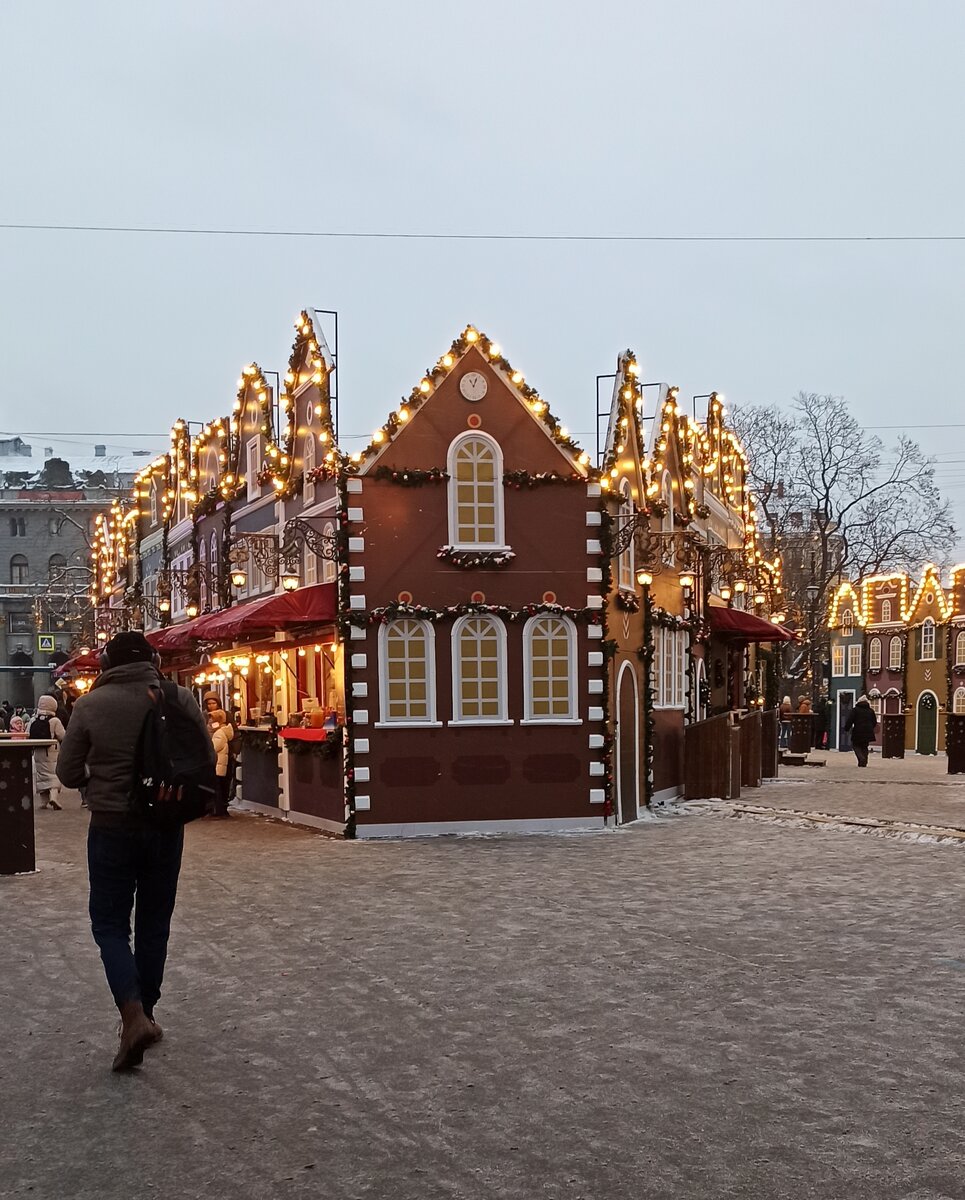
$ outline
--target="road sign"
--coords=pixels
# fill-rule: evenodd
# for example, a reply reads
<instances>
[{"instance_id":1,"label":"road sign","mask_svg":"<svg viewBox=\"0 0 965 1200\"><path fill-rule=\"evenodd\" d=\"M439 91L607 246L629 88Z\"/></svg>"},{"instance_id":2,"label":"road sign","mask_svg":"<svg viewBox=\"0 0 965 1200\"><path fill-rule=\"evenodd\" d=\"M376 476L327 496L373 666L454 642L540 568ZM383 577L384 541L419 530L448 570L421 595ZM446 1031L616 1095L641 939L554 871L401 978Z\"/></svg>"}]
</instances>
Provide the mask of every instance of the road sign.
<instances>
[{"instance_id":1,"label":"road sign","mask_svg":"<svg viewBox=\"0 0 965 1200\"><path fill-rule=\"evenodd\" d=\"M38 648L39 652L55 652L55 639L53 635L38 634Z\"/></svg>"}]
</instances>

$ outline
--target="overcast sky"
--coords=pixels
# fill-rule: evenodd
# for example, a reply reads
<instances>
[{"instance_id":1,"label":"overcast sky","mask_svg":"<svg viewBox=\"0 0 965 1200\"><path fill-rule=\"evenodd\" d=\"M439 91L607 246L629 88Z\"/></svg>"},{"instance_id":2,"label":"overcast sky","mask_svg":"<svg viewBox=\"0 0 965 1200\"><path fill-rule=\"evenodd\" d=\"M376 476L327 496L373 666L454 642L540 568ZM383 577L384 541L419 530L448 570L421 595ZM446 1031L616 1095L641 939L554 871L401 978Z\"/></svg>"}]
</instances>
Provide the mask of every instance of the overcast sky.
<instances>
[{"instance_id":1,"label":"overcast sky","mask_svg":"<svg viewBox=\"0 0 965 1200\"><path fill-rule=\"evenodd\" d=\"M962 235L965 4L868 0L542 3L532 0L307 3L169 0L162 4L5 0L0 7L0 222L353 232L638 235ZM592 451L594 381L628 345L640 354L646 379L678 383L684 396L721 389L732 403L786 403L798 389L843 394L866 425L907 427L941 463L938 476L965 527L965 408L962 404L964 243L463 242L186 236L0 230L0 429L69 434L163 434L176 416L200 420L228 410L242 363L285 370L295 311L306 304L339 311L342 434L368 434L470 320L490 334Z\"/></svg>"}]
</instances>

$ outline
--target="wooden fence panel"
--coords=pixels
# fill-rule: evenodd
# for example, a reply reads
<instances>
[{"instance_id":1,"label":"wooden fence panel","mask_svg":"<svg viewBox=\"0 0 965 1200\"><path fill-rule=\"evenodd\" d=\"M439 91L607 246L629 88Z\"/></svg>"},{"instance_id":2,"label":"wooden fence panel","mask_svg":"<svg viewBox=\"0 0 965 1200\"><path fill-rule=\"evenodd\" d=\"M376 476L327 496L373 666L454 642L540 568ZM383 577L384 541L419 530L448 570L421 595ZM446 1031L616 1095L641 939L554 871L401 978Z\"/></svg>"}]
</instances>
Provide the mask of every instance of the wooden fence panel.
<instances>
[{"instance_id":1,"label":"wooden fence panel","mask_svg":"<svg viewBox=\"0 0 965 1200\"><path fill-rule=\"evenodd\" d=\"M684 732L684 799L732 799L739 797L740 779L740 730L733 725L730 714L724 714L686 726Z\"/></svg>"},{"instance_id":2,"label":"wooden fence panel","mask_svg":"<svg viewBox=\"0 0 965 1200\"><path fill-rule=\"evenodd\" d=\"M760 787L762 782L762 715L760 710L744 713L740 720L740 755L741 769L740 782L742 787Z\"/></svg>"}]
</instances>

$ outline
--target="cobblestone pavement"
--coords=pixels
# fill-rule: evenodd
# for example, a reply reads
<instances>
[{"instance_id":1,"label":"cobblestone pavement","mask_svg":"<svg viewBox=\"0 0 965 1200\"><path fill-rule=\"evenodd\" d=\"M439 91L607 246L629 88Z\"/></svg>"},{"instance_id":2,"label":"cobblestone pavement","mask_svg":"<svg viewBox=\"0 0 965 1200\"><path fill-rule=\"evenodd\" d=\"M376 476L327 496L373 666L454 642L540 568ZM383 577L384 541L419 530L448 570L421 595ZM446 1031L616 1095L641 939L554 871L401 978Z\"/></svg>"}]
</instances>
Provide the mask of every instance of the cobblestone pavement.
<instances>
[{"instance_id":1,"label":"cobblestone pavement","mask_svg":"<svg viewBox=\"0 0 965 1200\"><path fill-rule=\"evenodd\" d=\"M406 843L340 843L250 817L190 827L168 979L159 1012L167 1037L130 1077L108 1072L116 1026L84 914L83 814L38 812L40 872L0 883L0 1196L38 1200L225 1197L429 1198L820 1198L826 1200L932 1200L965 1197L962 1013L965 996L965 849L711 817L673 817L597 835L441 839ZM897 790L935 782L917 762L898 767L924 779L889 788L880 759L863 783L836 780L837 767L771 788L826 811L839 794L852 803L902 803Z\"/></svg>"}]
</instances>

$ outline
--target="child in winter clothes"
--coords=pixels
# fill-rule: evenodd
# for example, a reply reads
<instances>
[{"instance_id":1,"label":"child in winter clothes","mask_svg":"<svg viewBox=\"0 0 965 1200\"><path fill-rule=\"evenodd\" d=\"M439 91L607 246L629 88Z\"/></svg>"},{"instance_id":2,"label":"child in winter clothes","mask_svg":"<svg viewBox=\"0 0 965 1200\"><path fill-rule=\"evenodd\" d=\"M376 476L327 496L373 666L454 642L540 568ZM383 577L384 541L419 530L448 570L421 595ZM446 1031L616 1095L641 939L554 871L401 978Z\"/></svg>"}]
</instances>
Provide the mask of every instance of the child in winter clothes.
<instances>
[{"instance_id":1,"label":"child in winter clothes","mask_svg":"<svg viewBox=\"0 0 965 1200\"><path fill-rule=\"evenodd\" d=\"M214 817L228 817L229 785L228 771L229 767L229 729L226 713L221 709L212 709L207 714L209 731L216 755L216 792Z\"/></svg>"},{"instance_id":2,"label":"child in winter clothes","mask_svg":"<svg viewBox=\"0 0 965 1200\"><path fill-rule=\"evenodd\" d=\"M29 737L33 739L53 739L53 744L45 747L35 747L33 751L36 793L42 800L40 808L52 808L59 811L62 807L57 798L61 786L56 774L56 767L59 754L59 746L65 735L65 728L57 714L57 701L51 696L43 695L38 702L37 713L29 727Z\"/></svg>"}]
</instances>

